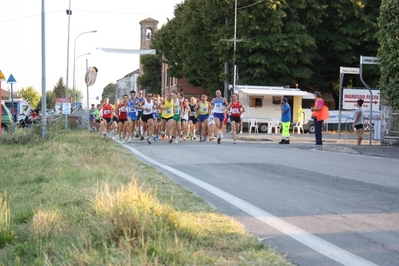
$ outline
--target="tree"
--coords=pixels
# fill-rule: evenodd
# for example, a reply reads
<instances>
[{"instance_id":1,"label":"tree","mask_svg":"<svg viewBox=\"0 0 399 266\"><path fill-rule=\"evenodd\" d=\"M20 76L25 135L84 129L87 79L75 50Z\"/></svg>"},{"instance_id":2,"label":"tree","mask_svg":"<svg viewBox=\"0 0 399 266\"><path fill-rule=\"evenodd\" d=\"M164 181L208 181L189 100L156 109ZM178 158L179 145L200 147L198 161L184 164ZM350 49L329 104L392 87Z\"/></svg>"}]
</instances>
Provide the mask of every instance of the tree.
<instances>
[{"instance_id":1,"label":"tree","mask_svg":"<svg viewBox=\"0 0 399 266\"><path fill-rule=\"evenodd\" d=\"M23 87L20 91L21 96L25 99L29 101L30 105L34 108L41 107L37 105L40 101L40 95L32 86L28 86L25 90Z\"/></svg>"},{"instance_id":2,"label":"tree","mask_svg":"<svg viewBox=\"0 0 399 266\"><path fill-rule=\"evenodd\" d=\"M158 31L153 42L156 50L162 53L164 62L169 65L168 74L177 78L186 77L192 85L201 86L211 92L217 88L221 88L225 78L223 67L225 60L230 63L230 73L232 73L234 62L238 67L238 84L287 86L299 83L302 89L330 92L338 99L337 86L340 66L359 66L360 55L376 55L378 44L376 37L378 11L381 0L350 1L344 0L333 1L329 0L271 0L267 1L245 0L239 1L237 17L237 39L243 39L247 42L238 42L234 59L233 42L222 42L221 39L234 39L234 0L188 0L176 6L174 18ZM365 67L364 72L370 86L377 86L378 78L378 69ZM361 86L359 80L352 80L353 86Z\"/></svg>"},{"instance_id":3,"label":"tree","mask_svg":"<svg viewBox=\"0 0 399 266\"><path fill-rule=\"evenodd\" d=\"M110 83L105 87L104 87L102 95L102 99L109 98L110 103L113 103L115 100L116 88L116 84L114 83Z\"/></svg>"},{"instance_id":4,"label":"tree","mask_svg":"<svg viewBox=\"0 0 399 266\"><path fill-rule=\"evenodd\" d=\"M65 85L62 77L61 76L56 84L53 89L54 95L56 97L65 98L66 89L66 85ZM69 94L68 95L69 97Z\"/></svg>"},{"instance_id":5,"label":"tree","mask_svg":"<svg viewBox=\"0 0 399 266\"><path fill-rule=\"evenodd\" d=\"M303 87L330 93L334 96L337 104L339 92L338 93L339 67L344 66L354 67L359 66L360 59L360 55L369 55L373 56L377 54L378 43L376 37L378 12L381 0L356 1L338 0L335 1L323 0L323 7L320 11L321 15L322 23L316 27L309 28L310 34L315 38L317 46L316 54L317 56L313 62L313 68L314 74L311 79L303 80ZM377 86L378 82L378 68L372 68L364 67L364 73L370 86ZM359 78L347 77L344 85L350 83L356 87L364 87ZM337 109L340 106L336 104Z\"/></svg>"},{"instance_id":6,"label":"tree","mask_svg":"<svg viewBox=\"0 0 399 266\"><path fill-rule=\"evenodd\" d=\"M155 55L142 55L140 58L141 63L143 72L144 74L138 79L138 83L141 87L146 88L148 87L150 92L154 94L160 94L162 93L161 88L161 71L162 65L161 56L159 53Z\"/></svg>"},{"instance_id":7,"label":"tree","mask_svg":"<svg viewBox=\"0 0 399 266\"><path fill-rule=\"evenodd\" d=\"M378 57L380 61L380 68L381 72L380 83L381 92L384 98L391 104L393 108L399 108L399 92L398 88L399 80L399 64L397 63L399 60L399 31L398 24L399 4L397 0L383 0L380 9L380 15L378 23L379 27L378 38L380 44L380 48L378 52Z\"/></svg>"}]
</instances>

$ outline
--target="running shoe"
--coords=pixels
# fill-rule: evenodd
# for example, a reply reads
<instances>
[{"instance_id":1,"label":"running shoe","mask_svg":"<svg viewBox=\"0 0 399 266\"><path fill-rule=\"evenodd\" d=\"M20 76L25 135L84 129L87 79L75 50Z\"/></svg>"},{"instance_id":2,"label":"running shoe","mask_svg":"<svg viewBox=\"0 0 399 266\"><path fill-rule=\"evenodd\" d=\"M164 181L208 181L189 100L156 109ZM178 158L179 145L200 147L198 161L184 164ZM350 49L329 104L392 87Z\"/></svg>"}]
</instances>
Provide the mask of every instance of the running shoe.
<instances>
[{"instance_id":1,"label":"running shoe","mask_svg":"<svg viewBox=\"0 0 399 266\"><path fill-rule=\"evenodd\" d=\"M221 143L221 139L220 136L217 140L217 143L220 144Z\"/></svg>"},{"instance_id":2,"label":"running shoe","mask_svg":"<svg viewBox=\"0 0 399 266\"><path fill-rule=\"evenodd\" d=\"M195 137L194 135L193 140L196 140L196 136Z\"/></svg>"},{"instance_id":3,"label":"running shoe","mask_svg":"<svg viewBox=\"0 0 399 266\"><path fill-rule=\"evenodd\" d=\"M150 146L151 142L150 138L147 138L147 142Z\"/></svg>"},{"instance_id":4,"label":"running shoe","mask_svg":"<svg viewBox=\"0 0 399 266\"><path fill-rule=\"evenodd\" d=\"M233 143L236 144L236 141L235 138Z\"/></svg>"},{"instance_id":5,"label":"running shoe","mask_svg":"<svg viewBox=\"0 0 399 266\"><path fill-rule=\"evenodd\" d=\"M169 144L173 142L173 139L171 137L169 140Z\"/></svg>"},{"instance_id":6,"label":"running shoe","mask_svg":"<svg viewBox=\"0 0 399 266\"><path fill-rule=\"evenodd\" d=\"M165 134L162 134L161 136L161 140L164 140L165 138Z\"/></svg>"},{"instance_id":7,"label":"running shoe","mask_svg":"<svg viewBox=\"0 0 399 266\"><path fill-rule=\"evenodd\" d=\"M123 140L120 134L119 139L121 142Z\"/></svg>"},{"instance_id":8,"label":"running shoe","mask_svg":"<svg viewBox=\"0 0 399 266\"><path fill-rule=\"evenodd\" d=\"M179 138L179 142L182 142L182 138Z\"/></svg>"},{"instance_id":9,"label":"running shoe","mask_svg":"<svg viewBox=\"0 0 399 266\"><path fill-rule=\"evenodd\" d=\"M142 134L140 137L140 140L144 140L144 136Z\"/></svg>"},{"instance_id":10,"label":"running shoe","mask_svg":"<svg viewBox=\"0 0 399 266\"><path fill-rule=\"evenodd\" d=\"M125 143L125 140L123 139L120 140L122 141L120 142Z\"/></svg>"},{"instance_id":11,"label":"running shoe","mask_svg":"<svg viewBox=\"0 0 399 266\"><path fill-rule=\"evenodd\" d=\"M128 143L129 143L133 140L132 139L130 136L128 139Z\"/></svg>"},{"instance_id":12,"label":"running shoe","mask_svg":"<svg viewBox=\"0 0 399 266\"><path fill-rule=\"evenodd\" d=\"M153 142L156 142L156 136L154 134L152 137Z\"/></svg>"},{"instance_id":13,"label":"running shoe","mask_svg":"<svg viewBox=\"0 0 399 266\"><path fill-rule=\"evenodd\" d=\"M176 145L178 143L178 139L176 137L175 142Z\"/></svg>"},{"instance_id":14,"label":"running shoe","mask_svg":"<svg viewBox=\"0 0 399 266\"><path fill-rule=\"evenodd\" d=\"M221 133L220 136L222 138L224 138L223 133Z\"/></svg>"},{"instance_id":15,"label":"running shoe","mask_svg":"<svg viewBox=\"0 0 399 266\"><path fill-rule=\"evenodd\" d=\"M139 138L139 134L137 133L135 133L135 138Z\"/></svg>"},{"instance_id":16,"label":"running shoe","mask_svg":"<svg viewBox=\"0 0 399 266\"><path fill-rule=\"evenodd\" d=\"M281 144L286 144L286 140L284 139L283 139L278 143Z\"/></svg>"}]
</instances>

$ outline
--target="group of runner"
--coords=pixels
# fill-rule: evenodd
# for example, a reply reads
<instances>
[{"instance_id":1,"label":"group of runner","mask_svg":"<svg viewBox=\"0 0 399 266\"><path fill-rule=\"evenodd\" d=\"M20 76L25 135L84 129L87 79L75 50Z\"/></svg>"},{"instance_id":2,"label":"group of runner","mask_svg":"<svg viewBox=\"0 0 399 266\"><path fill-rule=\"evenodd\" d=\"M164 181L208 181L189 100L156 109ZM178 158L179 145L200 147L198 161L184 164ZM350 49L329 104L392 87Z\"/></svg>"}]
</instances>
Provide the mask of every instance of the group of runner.
<instances>
[{"instance_id":1,"label":"group of runner","mask_svg":"<svg viewBox=\"0 0 399 266\"><path fill-rule=\"evenodd\" d=\"M221 90L216 91L216 97L209 101L207 99L208 95L201 95L201 100L191 97L189 101L185 99L182 92L178 93L174 91L168 93L164 99L149 92L144 97L144 93L141 89L136 96L136 91L130 91L130 97L125 94L122 100L116 99L114 104L109 104L109 98L104 99L103 104L98 104L96 109L93 104L90 113L90 118L91 128L106 136L108 135L123 142L131 142L133 138L146 139L148 144L155 142L159 139L167 139L169 143L178 143L188 139L196 141L198 132L200 142L208 140L212 141L216 138L217 143L220 144L227 124L227 115L229 115L232 129L234 144L236 143L236 136L241 122L240 118L245 109L239 100L237 94L233 94L231 103L221 96Z\"/></svg>"}]
</instances>

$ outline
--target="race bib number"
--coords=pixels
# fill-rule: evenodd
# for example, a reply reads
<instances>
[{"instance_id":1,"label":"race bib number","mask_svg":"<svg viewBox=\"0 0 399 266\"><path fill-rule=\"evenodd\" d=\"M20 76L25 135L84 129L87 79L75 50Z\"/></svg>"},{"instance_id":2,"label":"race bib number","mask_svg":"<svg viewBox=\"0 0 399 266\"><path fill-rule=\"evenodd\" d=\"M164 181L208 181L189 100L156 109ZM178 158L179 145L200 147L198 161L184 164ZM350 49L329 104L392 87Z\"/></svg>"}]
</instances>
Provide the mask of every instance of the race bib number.
<instances>
[{"instance_id":1,"label":"race bib number","mask_svg":"<svg viewBox=\"0 0 399 266\"><path fill-rule=\"evenodd\" d=\"M104 114L110 114L110 110L104 110Z\"/></svg>"},{"instance_id":2,"label":"race bib number","mask_svg":"<svg viewBox=\"0 0 399 266\"><path fill-rule=\"evenodd\" d=\"M239 112L238 108L232 108L231 111L232 114L238 114Z\"/></svg>"},{"instance_id":3,"label":"race bib number","mask_svg":"<svg viewBox=\"0 0 399 266\"><path fill-rule=\"evenodd\" d=\"M215 103L215 107L218 109L223 108L223 105L221 103L217 103L216 105Z\"/></svg>"},{"instance_id":4,"label":"race bib number","mask_svg":"<svg viewBox=\"0 0 399 266\"><path fill-rule=\"evenodd\" d=\"M209 122L214 122L214 117L213 116L209 116Z\"/></svg>"},{"instance_id":5,"label":"race bib number","mask_svg":"<svg viewBox=\"0 0 399 266\"><path fill-rule=\"evenodd\" d=\"M203 107L201 110L203 111L201 112L207 112L208 110L208 108L207 107Z\"/></svg>"},{"instance_id":6,"label":"race bib number","mask_svg":"<svg viewBox=\"0 0 399 266\"><path fill-rule=\"evenodd\" d=\"M167 109L166 108L165 113L169 115L170 114L172 114L172 110L171 109Z\"/></svg>"},{"instance_id":7,"label":"race bib number","mask_svg":"<svg viewBox=\"0 0 399 266\"><path fill-rule=\"evenodd\" d=\"M129 112L136 112L136 108L129 108Z\"/></svg>"},{"instance_id":8,"label":"race bib number","mask_svg":"<svg viewBox=\"0 0 399 266\"><path fill-rule=\"evenodd\" d=\"M119 109L121 113L122 112L126 112L126 110L124 106Z\"/></svg>"},{"instance_id":9,"label":"race bib number","mask_svg":"<svg viewBox=\"0 0 399 266\"><path fill-rule=\"evenodd\" d=\"M175 108L174 110L174 114L179 114L180 112L179 108Z\"/></svg>"},{"instance_id":10,"label":"race bib number","mask_svg":"<svg viewBox=\"0 0 399 266\"><path fill-rule=\"evenodd\" d=\"M195 116L196 114L196 112L191 112L191 116Z\"/></svg>"}]
</instances>

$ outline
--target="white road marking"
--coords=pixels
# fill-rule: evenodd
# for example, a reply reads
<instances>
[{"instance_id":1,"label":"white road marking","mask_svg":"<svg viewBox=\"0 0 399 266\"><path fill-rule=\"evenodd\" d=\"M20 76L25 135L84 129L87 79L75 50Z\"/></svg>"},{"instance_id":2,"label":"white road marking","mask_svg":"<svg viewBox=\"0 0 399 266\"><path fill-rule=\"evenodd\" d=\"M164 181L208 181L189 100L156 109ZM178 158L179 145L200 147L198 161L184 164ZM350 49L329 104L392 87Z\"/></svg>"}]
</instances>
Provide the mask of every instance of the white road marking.
<instances>
[{"instance_id":1,"label":"white road marking","mask_svg":"<svg viewBox=\"0 0 399 266\"><path fill-rule=\"evenodd\" d=\"M375 266L375 264L347 251L335 245L305 231L271 214L260 209L253 205L207 183L193 177L185 173L161 163L143 154L137 150L127 145L123 145L127 148L134 154L146 161L150 163L166 170L196 185L233 205L256 218L266 224L274 228L327 257L343 265L371 265Z\"/></svg>"}]
</instances>

